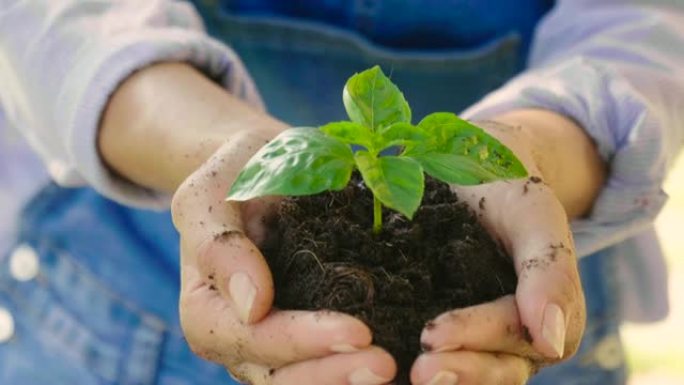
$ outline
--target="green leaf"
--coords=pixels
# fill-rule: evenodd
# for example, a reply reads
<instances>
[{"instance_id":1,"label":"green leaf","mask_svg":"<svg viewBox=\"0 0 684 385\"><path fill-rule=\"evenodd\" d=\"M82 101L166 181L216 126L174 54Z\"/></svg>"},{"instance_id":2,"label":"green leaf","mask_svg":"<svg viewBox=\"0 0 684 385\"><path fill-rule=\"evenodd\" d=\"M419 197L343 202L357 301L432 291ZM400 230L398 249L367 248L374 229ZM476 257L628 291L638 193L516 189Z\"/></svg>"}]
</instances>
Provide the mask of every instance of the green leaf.
<instances>
[{"instance_id":1,"label":"green leaf","mask_svg":"<svg viewBox=\"0 0 684 385\"><path fill-rule=\"evenodd\" d=\"M341 141L327 136L316 128L292 128L283 132L256 153L245 166L232 186L227 199L235 201L243 201L267 195L283 195L294 196L315 194L328 190L341 190L348 184L354 165L354 157L350 147Z\"/></svg>"},{"instance_id":2,"label":"green leaf","mask_svg":"<svg viewBox=\"0 0 684 385\"><path fill-rule=\"evenodd\" d=\"M424 192L424 176L422 166L414 159L394 156L376 157L365 151L357 151L354 156L356 163L365 183L382 203L383 205L399 212L411 219L419 206Z\"/></svg>"},{"instance_id":3,"label":"green leaf","mask_svg":"<svg viewBox=\"0 0 684 385\"><path fill-rule=\"evenodd\" d=\"M420 128L407 123L395 123L389 126L384 127L377 132L375 147L380 151L392 146L402 146L409 147L426 140L427 136L425 132Z\"/></svg>"},{"instance_id":4,"label":"green leaf","mask_svg":"<svg viewBox=\"0 0 684 385\"><path fill-rule=\"evenodd\" d=\"M370 69L354 75L347 81L343 93L343 100L347 113L352 121L370 128L374 131L398 122L411 123L411 110L402 93L381 70L378 65Z\"/></svg>"},{"instance_id":5,"label":"green leaf","mask_svg":"<svg viewBox=\"0 0 684 385\"><path fill-rule=\"evenodd\" d=\"M421 120L418 125L429 137L417 151L427 152L440 150L456 135L463 125L461 123L462 119L455 120L456 114L441 112L432 113Z\"/></svg>"},{"instance_id":6,"label":"green leaf","mask_svg":"<svg viewBox=\"0 0 684 385\"><path fill-rule=\"evenodd\" d=\"M320 130L329 136L330 136L349 144L361 145L370 151L374 151L374 133L367 127L354 122L344 121L339 122L335 122L327 124L321 127Z\"/></svg>"},{"instance_id":7,"label":"green leaf","mask_svg":"<svg viewBox=\"0 0 684 385\"><path fill-rule=\"evenodd\" d=\"M510 149L480 128L462 119L451 113L434 113L423 119L418 125L428 134L429 138L416 147L407 149L403 155L418 159L431 176L437 177L450 175L449 183L470 184L475 180L479 180L483 183L501 179L513 179L527 176L527 171ZM437 154L457 155L461 158L453 158L454 162L461 161L464 156L472 161L462 165L450 165L443 163L448 161L448 157L434 156ZM449 166L458 170L450 174L446 171ZM462 174L461 181L454 180L458 174ZM442 169L437 175L432 175L437 169Z\"/></svg>"},{"instance_id":8,"label":"green leaf","mask_svg":"<svg viewBox=\"0 0 684 385\"><path fill-rule=\"evenodd\" d=\"M483 167L475 160L467 156L441 153L428 154L418 155L411 157L420 163L427 174L444 182L454 184L465 185L476 185L491 182L500 179L499 177Z\"/></svg>"}]
</instances>

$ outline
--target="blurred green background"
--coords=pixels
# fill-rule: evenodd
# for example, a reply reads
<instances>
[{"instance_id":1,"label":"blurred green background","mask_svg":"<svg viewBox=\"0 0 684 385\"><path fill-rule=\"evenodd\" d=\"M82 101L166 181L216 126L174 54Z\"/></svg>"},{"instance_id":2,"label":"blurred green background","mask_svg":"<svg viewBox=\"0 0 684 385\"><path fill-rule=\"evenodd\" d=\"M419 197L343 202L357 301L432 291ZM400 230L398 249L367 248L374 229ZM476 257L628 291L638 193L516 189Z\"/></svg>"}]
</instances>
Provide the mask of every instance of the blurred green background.
<instances>
[{"instance_id":1,"label":"blurred green background","mask_svg":"<svg viewBox=\"0 0 684 385\"><path fill-rule=\"evenodd\" d=\"M684 296L684 157L680 157L665 186L666 192L670 195L670 199L655 223L665 251L669 268L670 303L671 311L667 319L656 324L644 325L628 324L622 329L632 376L629 385L684 385L684 304L682 300Z\"/></svg>"}]
</instances>

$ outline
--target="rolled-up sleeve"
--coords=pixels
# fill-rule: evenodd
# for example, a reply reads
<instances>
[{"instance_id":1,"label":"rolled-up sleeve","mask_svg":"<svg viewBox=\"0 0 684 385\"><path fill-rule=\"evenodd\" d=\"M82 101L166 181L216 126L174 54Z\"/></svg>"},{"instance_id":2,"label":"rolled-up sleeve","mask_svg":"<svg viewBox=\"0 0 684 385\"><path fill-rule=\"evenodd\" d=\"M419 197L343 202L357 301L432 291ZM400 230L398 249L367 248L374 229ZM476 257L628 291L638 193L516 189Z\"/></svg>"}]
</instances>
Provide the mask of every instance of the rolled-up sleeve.
<instances>
[{"instance_id":1,"label":"rolled-up sleeve","mask_svg":"<svg viewBox=\"0 0 684 385\"><path fill-rule=\"evenodd\" d=\"M566 0L559 2L538 28L528 69L466 111L463 115L471 119L483 119L519 108L544 108L567 116L578 122L594 140L602 157L609 166L609 177L589 216L572 222L578 254L583 256L617 243L642 231L653 221L668 197L661 188L663 181L681 146L684 135L684 15L684 3L671 1L612 1Z\"/></svg>"},{"instance_id":2,"label":"rolled-up sleeve","mask_svg":"<svg viewBox=\"0 0 684 385\"><path fill-rule=\"evenodd\" d=\"M184 61L192 64L238 96L258 107L263 107L253 84L239 59L232 50L204 33L201 20L188 2L164 0L60 0L0 0L0 103L11 124L21 131L32 146L42 157L52 177L59 183L66 186L90 185L104 195L127 204L151 208L162 208L168 204L168 197L127 182L110 173L99 157L96 143L99 121L109 97L119 84L133 72L156 62L171 61Z\"/></svg>"}]
</instances>

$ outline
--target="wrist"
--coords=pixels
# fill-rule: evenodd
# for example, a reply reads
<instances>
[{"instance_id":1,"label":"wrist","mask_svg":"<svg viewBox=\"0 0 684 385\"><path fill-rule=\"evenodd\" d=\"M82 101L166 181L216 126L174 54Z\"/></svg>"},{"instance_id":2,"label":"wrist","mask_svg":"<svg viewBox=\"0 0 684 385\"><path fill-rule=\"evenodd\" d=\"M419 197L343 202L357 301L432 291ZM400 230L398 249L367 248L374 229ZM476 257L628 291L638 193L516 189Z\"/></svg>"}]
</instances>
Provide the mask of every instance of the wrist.
<instances>
[{"instance_id":1,"label":"wrist","mask_svg":"<svg viewBox=\"0 0 684 385\"><path fill-rule=\"evenodd\" d=\"M102 158L112 171L131 182L158 191L173 192L187 176L195 170L224 143L238 137L245 141L246 137L253 136L253 151L258 150L257 142L264 142L277 134L285 125L254 108L227 92L191 66L183 63L161 63L142 69L125 80L113 94L102 118L98 140L98 145Z\"/></svg>"}]
</instances>

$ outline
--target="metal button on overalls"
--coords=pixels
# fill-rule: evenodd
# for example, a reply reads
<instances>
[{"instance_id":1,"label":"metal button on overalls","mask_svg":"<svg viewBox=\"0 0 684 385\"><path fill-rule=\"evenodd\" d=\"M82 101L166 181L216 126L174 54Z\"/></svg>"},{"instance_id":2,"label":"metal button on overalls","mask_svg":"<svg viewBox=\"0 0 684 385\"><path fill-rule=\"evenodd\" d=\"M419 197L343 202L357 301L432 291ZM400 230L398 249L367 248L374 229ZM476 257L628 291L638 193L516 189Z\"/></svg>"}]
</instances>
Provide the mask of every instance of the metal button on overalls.
<instances>
[{"instance_id":1,"label":"metal button on overalls","mask_svg":"<svg viewBox=\"0 0 684 385\"><path fill-rule=\"evenodd\" d=\"M11 254L9 262L10 272L13 278L19 281L28 281L35 278L38 274L39 270L39 259L35 250L28 245L22 244L15 249Z\"/></svg>"},{"instance_id":2,"label":"metal button on overalls","mask_svg":"<svg viewBox=\"0 0 684 385\"><path fill-rule=\"evenodd\" d=\"M14 319L11 313L5 308L0 306L0 344L5 343L11 339L14 335L15 330Z\"/></svg>"}]
</instances>

